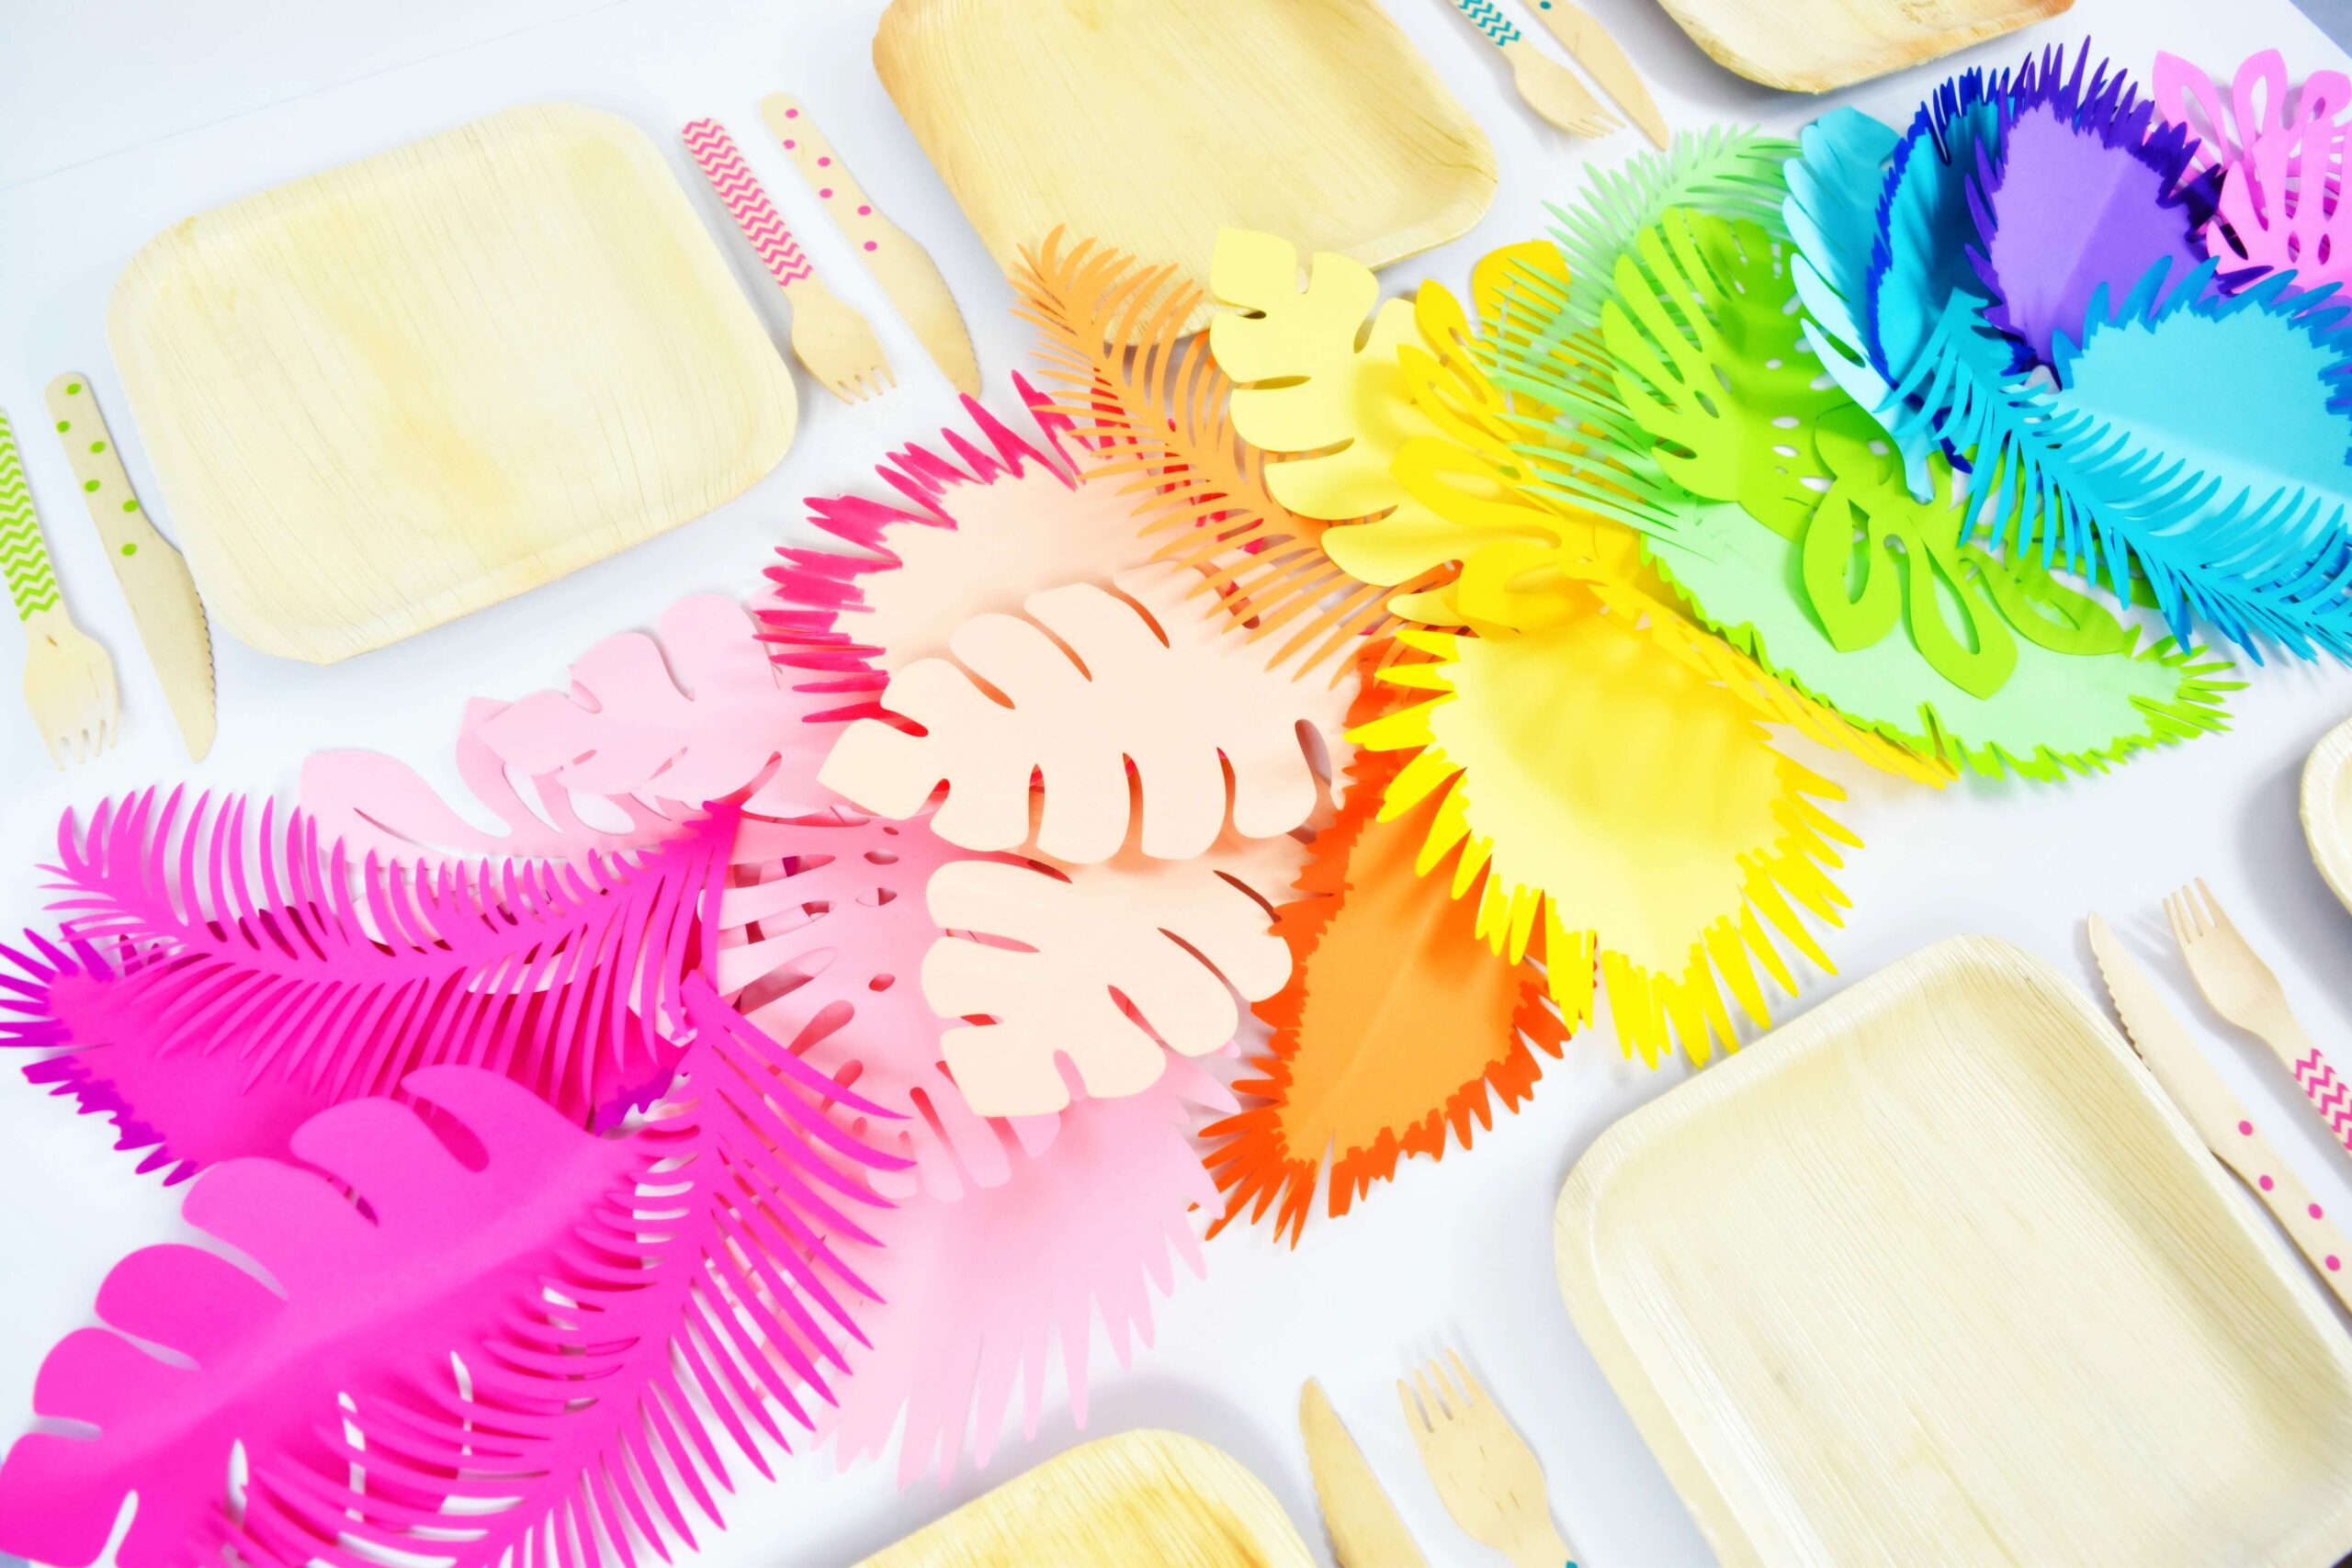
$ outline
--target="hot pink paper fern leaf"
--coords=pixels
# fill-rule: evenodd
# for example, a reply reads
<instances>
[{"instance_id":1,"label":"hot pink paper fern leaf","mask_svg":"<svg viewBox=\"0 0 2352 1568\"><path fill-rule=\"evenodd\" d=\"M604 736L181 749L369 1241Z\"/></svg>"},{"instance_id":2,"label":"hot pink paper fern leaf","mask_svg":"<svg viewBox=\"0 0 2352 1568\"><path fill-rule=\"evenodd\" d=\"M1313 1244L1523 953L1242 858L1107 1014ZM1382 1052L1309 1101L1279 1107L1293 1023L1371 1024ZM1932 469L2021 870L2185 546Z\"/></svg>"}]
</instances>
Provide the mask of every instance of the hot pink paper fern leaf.
<instances>
[{"instance_id":1,"label":"hot pink paper fern leaf","mask_svg":"<svg viewBox=\"0 0 2352 1568\"><path fill-rule=\"evenodd\" d=\"M240 1089L270 1076L304 1084L329 1102L387 1091L415 1066L448 1061L485 1066L523 1082L569 1118L585 1122L619 1082L663 1077L673 1063L660 1038L678 1022L677 987L694 964L697 903L733 840L734 813L713 813L640 857L592 856L577 865L510 862L414 867L368 857L356 868L301 816L264 804L251 836L242 798L213 807L149 793L99 807L85 833L62 824L52 908L81 942L140 954L115 968L98 1017L86 969L32 1027L0 1025L0 1039L40 1043L57 1024L87 1047L128 1038L162 1075L235 1071Z\"/></svg>"},{"instance_id":2,"label":"hot pink paper fern leaf","mask_svg":"<svg viewBox=\"0 0 2352 1568\"><path fill-rule=\"evenodd\" d=\"M508 1078L448 1065L419 1070L403 1086L423 1109L372 1098L327 1109L294 1134L291 1152L317 1171L262 1158L229 1161L191 1189L187 1219L258 1265L258 1275L211 1251L173 1244L133 1253L102 1285L97 1308L110 1328L79 1330L54 1348L38 1377L36 1409L89 1429L31 1433L0 1464L0 1548L75 1565L96 1558L127 1494L139 1501L117 1559L126 1568L158 1568L205 1560L364 1565L388 1551L461 1563L635 1562L632 1544L693 1539L685 1503L713 1521L728 1473L698 1404L758 1469L761 1438L782 1442L775 1408L807 1424L797 1389L826 1386L817 1360L840 1361L819 1314L847 1321L823 1270L854 1285L820 1235L859 1245L866 1237L819 1188L849 1189L843 1169L874 1157L827 1126L790 1056L760 1041L704 987L688 986L682 1001L701 1030L688 1058L692 1094L631 1136L604 1139L577 1129ZM242 1446L247 1476L232 1487L232 1453Z\"/></svg>"}]
</instances>

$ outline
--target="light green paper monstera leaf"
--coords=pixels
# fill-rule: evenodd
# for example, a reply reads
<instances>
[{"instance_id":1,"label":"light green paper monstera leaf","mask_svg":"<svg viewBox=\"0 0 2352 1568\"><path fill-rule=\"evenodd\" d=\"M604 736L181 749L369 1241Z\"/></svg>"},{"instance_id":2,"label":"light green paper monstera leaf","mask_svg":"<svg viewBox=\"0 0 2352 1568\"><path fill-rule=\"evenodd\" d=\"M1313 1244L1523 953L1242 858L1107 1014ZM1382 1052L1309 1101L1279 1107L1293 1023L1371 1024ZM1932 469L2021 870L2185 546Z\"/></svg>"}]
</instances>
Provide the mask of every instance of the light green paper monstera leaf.
<instances>
[{"instance_id":1,"label":"light green paper monstera leaf","mask_svg":"<svg viewBox=\"0 0 2352 1568\"><path fill-rule=\"evenodd\" d=\"M1800 333L1785 244L1758 225L1678 209L1639 233L1616 264L1600 321L1607 375L1561 374L1556 358L1508 363L1505 375L1552 397L1587 432L1611 432L1613 450L1589 455L1577 468L1537 462L1544 483L1643 532L1647 557L1702 621L1781 679L1861 725L1925 754L1990 774L2010 770L2035 777L2100 769L2141 748L2222 727L2227 665L2165 642L2141 649L2141 634L2031 561L2006 561L1962 540L1964 519L1948 464L1933 461L1934 498L1914 501L1868 414L1824 380Z\"/></svg>"}]
</instances>

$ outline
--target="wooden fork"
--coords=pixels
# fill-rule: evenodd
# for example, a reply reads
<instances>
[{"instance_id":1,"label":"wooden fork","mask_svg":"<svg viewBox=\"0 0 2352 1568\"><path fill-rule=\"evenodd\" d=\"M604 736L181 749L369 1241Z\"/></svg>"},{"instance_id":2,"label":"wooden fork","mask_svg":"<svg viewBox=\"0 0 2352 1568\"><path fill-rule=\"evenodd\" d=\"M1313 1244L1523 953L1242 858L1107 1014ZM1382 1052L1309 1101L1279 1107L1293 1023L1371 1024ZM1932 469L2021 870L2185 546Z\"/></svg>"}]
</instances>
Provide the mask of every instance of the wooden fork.
<instances>
[{"instance_id":1,"label":"wooden fork","mask_svg":"<svg viewBox=\"0 0 2352 1568\"><path fill-rule=\"evenodd\" d=\"M2164 900L2175 938L2202 994L2222 1018L2263 1042L2293 1075L2299 1086L2341 1145L2352 1153L2352 1088L2339 1077L2291 1014L2281 983L2233 924L2200 878Z\"/></svg>"},{"instance_id":2,"label":"wooden fork","mask_svg":"<svg viewBox=\"0 0 2352 1568\"><path fill-rule=\"evenodd\" d=\"M1567 68L1538 50L1501 11L1493 0L1450 0L1506 57L1521 99L1543 118L1570 135L1593 139L1618 130L1620 123Z\"/></svg>"},{"instance_id":3,"label":"wooden fork","mask_svg":"<svg viewBox=\"0 0 2352 1568\"><path fill-rule=\"evenodd\" d=\"M1575 1568L1573 1550L1553 1524L1540 1463L1526 1443L1466 1369L1457 1352L1447 1351L1453 1380L1437 1360L1397 1383L1401 1405L1426 1467L1449 1513L1464 1531L1523 1568Z\"/></svg>"},{"instance_id":4,"label":"wooden fork","mask_svg":"<svg viewBox=\"0 0 2352 1568\"><path fill-rule=\"evenodd\" d=\"M0 574L4 574L28 641L23 687L26 698L52 761L61 768L105 751L115 740L118 696L114 668L106 651L75 626L65 609L8 420L0 412Z\"/></svg>"},{"instance_id":5,"label":"wooden fork","mask_svg":"<svg viewBox=\"0 0 2352 1568\"><path fill-rule=\"evenodd\" d=\"M785 295L791 311L790 337L794 352L808 370L833 394L846 401L859 401L895 387L895 378L875 334L861 314L841 300L815 277L813 268L729 133L715 120L707 118L687 124L681 132L691 154Z\"/></svg>"}]
</instances>

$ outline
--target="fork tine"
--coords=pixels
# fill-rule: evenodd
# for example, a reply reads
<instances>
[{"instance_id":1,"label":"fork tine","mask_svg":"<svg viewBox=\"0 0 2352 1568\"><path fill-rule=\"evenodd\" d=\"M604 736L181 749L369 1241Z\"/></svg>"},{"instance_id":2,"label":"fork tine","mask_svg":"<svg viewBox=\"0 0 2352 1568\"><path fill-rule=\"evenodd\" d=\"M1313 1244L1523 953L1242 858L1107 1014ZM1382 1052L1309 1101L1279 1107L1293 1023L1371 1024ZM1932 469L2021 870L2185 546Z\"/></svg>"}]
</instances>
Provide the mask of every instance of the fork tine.
<instances>
[{"instance_id":1,"label":"fork tine","mask_svg":"<svg viewBox=\"0 0 2352 1568\"><path fill-rule=\"evenodd\" d=\"M2233 925L2203 879L2199 877L2194 885L2205 906L2208 919L2208 929L2236 933Z\"/></svg>"},{"instance_id":2,"label":"fork tine","mask_svg":"<svg viewBox=\"0 0 2352 1568\"><path fill-rule=\"evenodd\" d=\"M1396 1384L1407 1424L1418 1440L1426 1431L1430 1430L1426 1414L1419 1407L1407 1380L1400 1378Z\"/></svg>"},{"instance_id":3,"label":"fork tine","mask_svg":"<svg viewBox=\"0 0 2352 1568\"><path fill-rule=\"evenodd\" d=\"M1463 1391L1465 1406L1476 1405L1486 1398L1484 1392L1467 1369L1457 1350L1449 1348L1447 1353L1453 1373Z\"/></svg>"},{"instance_id":4,"label":"fork tine","mask_svg":"<svg viewBox=\"0 0 2352 1568\"><path fill-rule=\"evenodd\" d=\"M2165 908L2177 942L2185 948L2194 942L2198 934L2192 913L2187 903L2184 891L2177 891L2165 897Z\"/></svg>"},{"instance_id":5,"label":"fork tine","mask_svg":"<svg viewBox=\"0 0 2352 1568\"><path fill-rule=\"evenodd\" d=\"M1427 1368L1416 1368L1411 1374L1416 1391L1425 1408L1431 1429L1435 1429L1449 1418L1450 1413L1430 1380Z\"/></svg>"}]
</instances>

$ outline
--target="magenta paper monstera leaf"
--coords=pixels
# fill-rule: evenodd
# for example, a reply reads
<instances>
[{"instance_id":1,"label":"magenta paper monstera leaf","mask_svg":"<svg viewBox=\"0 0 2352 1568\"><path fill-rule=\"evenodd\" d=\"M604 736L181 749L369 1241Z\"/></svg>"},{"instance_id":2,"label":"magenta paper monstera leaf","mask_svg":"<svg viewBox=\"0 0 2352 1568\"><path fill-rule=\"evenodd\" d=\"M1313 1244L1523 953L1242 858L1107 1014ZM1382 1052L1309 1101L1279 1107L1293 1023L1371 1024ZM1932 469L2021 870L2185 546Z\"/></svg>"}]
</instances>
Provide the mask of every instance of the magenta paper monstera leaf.
<instances>
[{"instance_id":1,"label":"magenta paper monstera leaf","mask_svg":"<svg viewBox=\"0 0 2352 1568\"><path fill-rule=\"evenodd\" d=\"M854 1280L815 1235L868 1239L809 1183L849 1184L832 1161L865 1158L846 1141L819 1135L822 1116L792 1088L729 1098L695 1089L633 1135L603 1138L578 1129L509 1078L447 1065L413 1073L402 1086L413 1103L362 1099L322 1111L292 1135L293 1165L254 1157L225 1162L191 1188L187 1219L254 1264L181 1244L142 1248L107 1276L96 1305L108 1327L78 1330L51 1351L36 1382L36 1410L87 1429L28 1435L0 1465L0 1546L50 1562L84 1564L98 1555L126 1495L139 1499L117 1559L127 1568L160 1568L233 1553L251 1563L370 1563L387 1551L464 1563L634 1562L634 1546L694 1540L688 1509L712 1519L728 1474L707 1420L763 1471L759 1435L781 1442L777 1411L806 1423L798 1390L826 1387L815 1359L839 1360L816 1314L845 1315L819 1270ZM686 1002L704 1030L688 1058L690 1077L774 1073L784 1064L725 1025L707 993ZM232 1489L232 1453L241 1446L247 1475Z\"/></svg>"}]
</instances>

